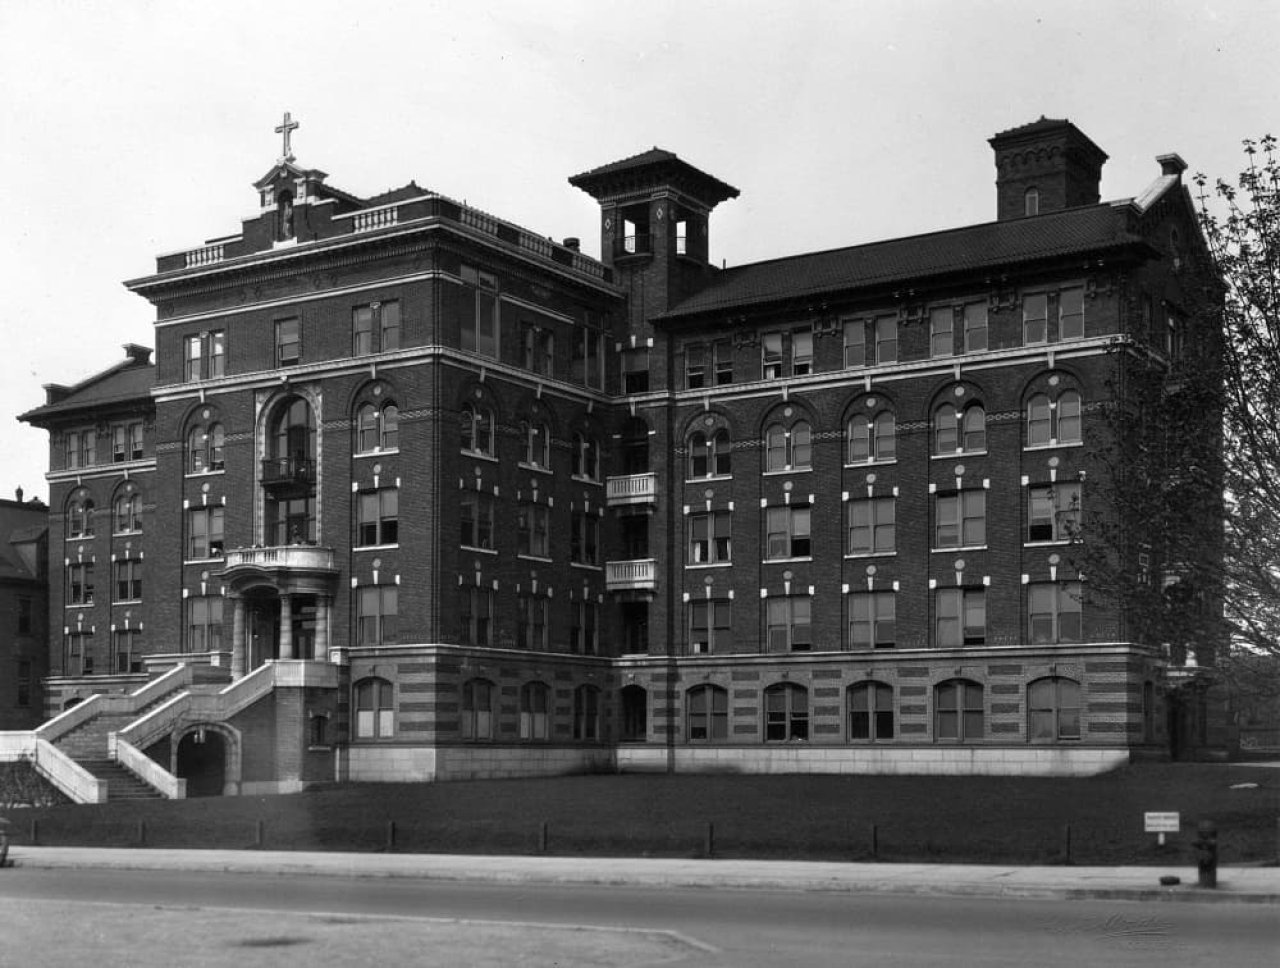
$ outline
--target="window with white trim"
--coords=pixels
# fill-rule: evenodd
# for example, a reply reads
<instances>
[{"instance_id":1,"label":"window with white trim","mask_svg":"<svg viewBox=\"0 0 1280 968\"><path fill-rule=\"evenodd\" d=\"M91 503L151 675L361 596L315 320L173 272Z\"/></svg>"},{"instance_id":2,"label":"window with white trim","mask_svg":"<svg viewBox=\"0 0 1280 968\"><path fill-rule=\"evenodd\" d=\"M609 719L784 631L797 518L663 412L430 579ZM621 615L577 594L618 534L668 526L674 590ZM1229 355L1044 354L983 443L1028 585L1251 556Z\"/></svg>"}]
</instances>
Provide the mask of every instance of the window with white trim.
<instances>
[{"instance_id":1,"label":"window with white trim","mask_svg":"<svg viewBox=\"0 0 1280 968\"><path fill-rule=\"evenodd\" d=\"M549 543L549 532L550 510L546 505L523 501L518 508L517 527L517 552L522 555L545 558L550 556Z\"/></svg>"},{"instance_id":2,"label":"window with white trim","mask_svg":"<svg viewBox=\"0 0 1280 968\"><path fill-rule=\"evenodd\" d=\"M935 496L935 531L934 548L980 547L986 545L986 493L984 489L973 488L958 491L940 492Z\"/></svg>"},{"instance_id":3,"label":"window with white trim","mask_svg":"<svg viewBox=\"0 0 1280 968\"><path fill-rule=\"evenodd\" d=\"M398 587L394 584L365 585L356 589L357 645L364 646L390 644L398 641Z\"/></svg>"},{"instance_id":4,"label":"window with white trim","mask_svg":"<svg viewBox=\"0 0 1280 968\"><path fill-rule=\"evenodd\" d=\"M938 684L934 689L935 717L935 740L970 742L983 739L985 734L984 691L982 684L962 679L952 679Z\"/></svg>"},{"instance_id":5,"label":"window with white trim","mask_svg":"<svg viewBox=\"0 0 1280 968\"><path fill-rule=\"evenodd\" d=\"M896 498L889 496L852 499L848 502L848 536L847 553L852 555L890 553L896 551Z\"/></svg>"},{"instance_id":6,"label":"window with white trim","mask_svg":"<svg viewBox=\"0 0 1280 968\"><path fill-rule=\"evenodd\" d=\"M688 564L702 564L725 563L731 561L732 539L732 512L725 510L720 511L702 511L694 512L689 515L689 539Z\"/></svg>"},{"instance_id":7,"label":"window with white trim","mask_svg":"<svg viewBox=\"0 0 1280 968\"><path fill-rule=\"evenodd\" d=\"M692 600L688 603L689 625L689 650L691 654L705 654L732 651L732 602L727 598Z\"/></svg>"},{"instance_id":8,"label":"window with white trim","mask_svg":"<svg viewBox=\"0 0 1280 968\"><path fill-rule=\"evenodd\" d=\"M466 403L461 406L461 450L465 453L494 457L494 423L491 411L482 406Z\"/></svg>"},{"instance_id":9,"label":"window with white trim","mask_svg":"<svg viewBox=\"0 0 1280 968\"><path fill-rule=\"evenodd\" d=\"M362 491L358 494L357 547L392 545L398 543L398 487L384 487L376 490Z\"/></svg>"},{"instance_id":10,"label":"window with white trim","mask_svg":"<svg viewBox=\"0 0 1280 968\"><path fill-rule=\"evenodd\" d=\"M1028 526L1027 541L1034 542L1070 541L1079 533L1081 510L1081 485L1077 482L1061 482L1053 484L1030 486L1028 490Z\"/></svg>"},{"instance_id":11,"label":"window with white trim","mask_svg":"<svg viewBox=\"0 0 1280 968\"><path fill-rule=\"evenodd\" d=\"M353 706L355 713L355 739L386 739L394 735L395 714L393 700L394 688L391 682L376 676L357 681L353 686Z\"/></svg>"},{"instance_id":12,"label":"window with white trim","mask_svg":"<svg viewBox=\"0 0 1280 968\"><path fill-rule=\"evenodd\" d=\"M798 421L789 427L779 423L772 424L765 429L765 470L768 472L810 468L812 464L812 432L809 424L804 421Z\"/></svg>"},{"instance_id":13,"label":"window with white trim","mask_svg":"<svg viewBox=\"0 0 1280 968\"><path fill-rule=\"evenodd\" d=\"M896 595L892 590L851 592L848 596L848 647L852 650L885 649L894 647L896 643Z\"/></svg>"},{"instance_id":14,"label":"window with white trim","mask_svg":"<svg viewBox=\"0 0 1280 968\"><path fill-rule=\"evenodd\" d=\"M848 739L852 741L876 741L893 739L895 734L894 723L893 689L889 684L872 680L851 684L846 691L848 714Z\"/></svg>"},{"instance_id":15,"label":"window with white trim","mask_svg":"<svg viewBox=\"0 0 1280 968\"><path fill-rule=\"evenodd\" d=\"M809 740L809 699L807 689L795 683L777 683L764 690L764 738L766 742L805 741Z\"/></svg>"},{"instance_id":16,"label":"window with white trim","mask_svg":"<svg viewBox=\"0 0 1280 968\"><path fill-rule=\"evenodd\" d=\"M774 506L766 508L766 558L770 560L811 557L811 506L807 504L794 505Z\"/></svg>"},{"instance_id":17,"label":"window with white trim","mask_svg":"<svg viewBox=\"0 0 1280 968\"><path fill-rule=\"evenodd\" d=\"M847 426L848 452L847 461L851 464L896 460L896 433L895 418L892 413L886 411L872 416L857 415L851 418Z\"/></svg>"},{"instance_id":18,"label":"window with white trim","mask_svg":"<svg viewBox=\"0 0 1280 968\"><path fill-rule=\"evenodd\" d=\"M1029 639L1035 644L1045 644L1078 642L1082 640L1082 587L1079 581L1031 582L1027 587Z\"/></svg>"},{"instance_id":19,"label":"window with white trim","mask_svg":"<svg viewBox=\"0 0 1280 968\"><path fill-rule=\"evenodd\" d=\"M938 588L935 592L935 626L936 630L935 647L940 648L957 648L967 646L982 645L986 643L986 610L985 587L964 587Z\"/></svg>"},{"instance_id":20,"label":"window with white trim","mask_svg":"<svg viewBox=\"0 0 1280 968\"><path fill-rule=\"evenodd\" d=\"M462 350L493 358L499 358L498 306L499 302L497 281L495 276L464 264L460 273L463 282L472 295L474 308L464 305L460 334L460 345Z\"/></svg>"},{"instance_id":21,"label":"window with white trim","mask_svg":"<svg viewBox=\"0 0 1280 968\"><path fill-rule=\"evenodd\" d=\"M494 550L494 499L492 494L475 491L465 491L461 493L460 503L461 545L465 547L486 550Z\"/></svg>"},{"instance_id":22,"label":"window with white trim","mask_svg":"<svg viewBox=\"0 0 1280 968\"><path fill-rule=\"evenodd\" d=\"M769 652L809 651L812 646L811 619L811 598L807 594L772 596L766 599L766 639Z\"/></svg>"},{"instance_id":23,"label":"window with white trim","mask_svg":"<svg viewBox=\"0 0 1280 968\"><path fill-rule=\"evenodd\" d=\"M1081 714L1082 704L1080 683L1070 678L1054 676L1034 680L1027 685L1027 713L1028 717L1027 736L1029 741L1077 740L1081 738Z\"/></svg>"},{"instance_id":24,"label":"window with white trim","mask_svg":"<svg viewBox=\"0 0 1280 968\"><path fill-rule=\"evenodd\" d=\"M520 691L519 720L519 739L534 741L549 739L549 703L550 688L544 683L535 681L523 684Z\"/></svg>"},{"instance_id":25,"label":"window with white trim","mask_svg":"<svg viewBox=\"0 0 1280 968\"><path fill-rule=\"evenodd\" d=\"M462 688L460 718L459 722L461 738L465 740L490 740L494 738L495 717L495 698L496 688L493 682L483 679L471 679L463 683Z\"/></svg>"},{"instance_id":26,"label":"window with white trim","mask_svg":"<svg viewBox=\"0 0 1280 968\"><path fill-rule=\"evenodd\" d=\"M728 691L722 687L709 683L692 687L685 694L686 731L690 743L707 743L728 740Z\"/></svg>"}]
</instances>

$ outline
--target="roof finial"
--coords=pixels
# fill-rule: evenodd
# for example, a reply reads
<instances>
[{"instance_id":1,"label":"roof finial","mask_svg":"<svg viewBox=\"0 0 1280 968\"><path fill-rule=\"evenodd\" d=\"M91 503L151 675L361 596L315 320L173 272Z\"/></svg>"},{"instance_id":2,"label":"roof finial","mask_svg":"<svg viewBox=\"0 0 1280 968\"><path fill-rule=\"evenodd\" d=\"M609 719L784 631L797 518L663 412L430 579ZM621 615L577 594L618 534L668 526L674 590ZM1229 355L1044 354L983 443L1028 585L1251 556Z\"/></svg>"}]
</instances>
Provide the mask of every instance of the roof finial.
<instances>
[{"instance_id":1,"label":"roof finial","mask_svg":"<svg viewBox=\"0 0 1280 968\"><path fill-rule=\"evenodd\" d=\"M282 124L276 127L275 132L283 135L283 148L282 161L291 162L296 159L291 149L291 135L292 131L300 127L300 123L292 120L290 112L285 111Z\"/></svg>"}]
</instances>

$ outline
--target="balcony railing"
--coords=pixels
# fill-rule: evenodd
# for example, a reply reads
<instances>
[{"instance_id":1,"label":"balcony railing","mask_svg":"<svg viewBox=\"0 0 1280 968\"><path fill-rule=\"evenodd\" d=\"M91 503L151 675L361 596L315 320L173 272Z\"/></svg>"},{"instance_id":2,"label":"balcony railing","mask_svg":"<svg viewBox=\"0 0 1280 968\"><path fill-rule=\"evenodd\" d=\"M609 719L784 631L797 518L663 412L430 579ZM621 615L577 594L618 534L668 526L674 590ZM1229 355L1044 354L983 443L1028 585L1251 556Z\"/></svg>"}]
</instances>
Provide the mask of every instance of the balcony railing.
<instances>
[{"instance_id":1,"label":"balcony railing","mask_svg":"<svg viewBox=\"0 0 1280 968\"><path fill-rule=\"evenodd\" d=\"M222 261L225 256L224 245L219 243L192 250L185 253L186 268L191 268L214 264Z\"/></svg>"},{"instance_id":2,"label":"balcony railing","mask_svg":"<svg viewBox=\"0 0 1280 968\"><path fill-rule=\"evenodd\" d=\"M656 564L654 558L622 561L610 561L606 563L606 588L611 591L632 590L656 590Z\"/></svg>"},{"instance_id":3,"label":"balcony railing","mask_svg":"<svg viewBox=\"0 0 1280 968\"><path fill-rule=\"evenodd\" d=\"M282 568L318 571L334 571L334 554L331 548L308 545L286 545L279 546L230 549L225 553L225 569L229 570L238 567Z\"/></svg>"},{"instance_id":4,"label":"balcony railing","mask_svg":"<svg viewBox=\"0 0 1280 968\"><path fill-rule=\"evenodd\" d=\"M609 477L606 482L606 495L608 506L614 506L637 504L652 504L656 502L656 474L652 472L638 474Z\"/></svg>"},{"instance_id":5,"label":"balcony railing","mask_svg":"<svg viewBox=\"0 0 1280 968\"><path fill-rule=\"evenodd\" d=\"M292 457L268 458L262 461L262 483L268 485L296 484L297 485L314 483L316 478L316 461L311 459Z\"/></svg>"},{"instance_id":6,"label":"balcony railing","mask_svg":"<svg viewBox=\"0 0 1280 968\"><path fill-rule=\"evenodd\" d=\"M398 223L399 208L395 206L372 209L367 211L354 213L353 222L354 231L358 233L393 226Z\"/></svg>"}]
</instances>

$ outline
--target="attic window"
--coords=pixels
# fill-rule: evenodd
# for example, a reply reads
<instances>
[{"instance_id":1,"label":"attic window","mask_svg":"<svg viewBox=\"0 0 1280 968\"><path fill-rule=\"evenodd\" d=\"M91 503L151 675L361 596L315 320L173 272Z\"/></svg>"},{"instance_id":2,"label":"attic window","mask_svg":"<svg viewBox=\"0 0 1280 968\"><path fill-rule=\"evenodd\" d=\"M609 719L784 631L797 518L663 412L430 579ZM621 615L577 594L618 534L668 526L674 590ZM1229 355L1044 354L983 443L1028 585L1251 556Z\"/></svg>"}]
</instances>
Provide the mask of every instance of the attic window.
<instances>
[{"instance_id":1,"label":"attic window","mask_svg":"<svg viewBox=\"0 0 1280 968\"><path fill-rule=\"evenodd\" d=\"M1026 190L1024 197L1024 215L1029 216L1039 215L1040 207L1040 198L1038 189L1033 187Z\"/></svg>"}]
</instances>

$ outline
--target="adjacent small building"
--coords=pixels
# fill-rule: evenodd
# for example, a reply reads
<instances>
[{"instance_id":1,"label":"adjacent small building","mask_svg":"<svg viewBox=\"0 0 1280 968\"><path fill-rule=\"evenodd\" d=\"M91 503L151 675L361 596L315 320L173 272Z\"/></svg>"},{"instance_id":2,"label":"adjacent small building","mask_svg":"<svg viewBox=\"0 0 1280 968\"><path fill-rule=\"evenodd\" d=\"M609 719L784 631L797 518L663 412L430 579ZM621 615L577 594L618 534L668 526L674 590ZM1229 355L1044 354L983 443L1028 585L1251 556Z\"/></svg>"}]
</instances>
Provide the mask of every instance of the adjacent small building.
<instances>
[{"instance_id":1,"label":"adjacent small building","mask_svg":"<svg viewBox=\"0 0 1280 968\"><path fill-rule=\"evenodd\" d=\"M30 730L45 720L43 681L48 673L48 526L49 508L37 499L26 500L20 487L14 499L0 499L0 730Z\"/></svg>"},{"instance_id":2,"label":"adjacent small building","mask_svg":"<svg viewBox=\"0 0 1280 968\"><path fill-rule=\"evenodd\" d=\"M1075 553L1092 514L1125 530L1112 505L1129 373L1170 373L1220 338L1194 310L1184 268L1201 243L1178 155L1160 156L1151 183L1132 197L1100 201L1102 150L1069 121L1045 119L995 135L995 220L934 233L720 269L711 255L711 212L739 190L657 147L569 179L600 202L600 258L415 184L366 199L331 186L324 172L295 163L286 118L284 155L255 183L256 209L233 233L158 259L155 272L126 283L155 308L155 353L129 345L124 362L73 388L49 387L47 402L22 418L50 431L51 650L41 680L47 716L91 700L53 733L86 737L167 793L291 790L327 780L427 780L613 770L1090 774L1168 748L1164 652L1116 595L1095 595ZM1152 549L1134 534L1114 552L1121 566L1151 569Z\"/></svg>"}]
</instances>

